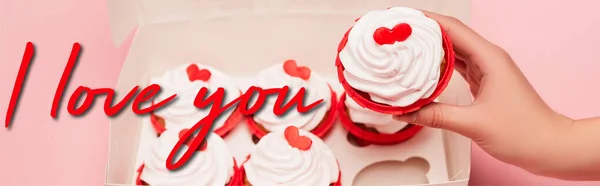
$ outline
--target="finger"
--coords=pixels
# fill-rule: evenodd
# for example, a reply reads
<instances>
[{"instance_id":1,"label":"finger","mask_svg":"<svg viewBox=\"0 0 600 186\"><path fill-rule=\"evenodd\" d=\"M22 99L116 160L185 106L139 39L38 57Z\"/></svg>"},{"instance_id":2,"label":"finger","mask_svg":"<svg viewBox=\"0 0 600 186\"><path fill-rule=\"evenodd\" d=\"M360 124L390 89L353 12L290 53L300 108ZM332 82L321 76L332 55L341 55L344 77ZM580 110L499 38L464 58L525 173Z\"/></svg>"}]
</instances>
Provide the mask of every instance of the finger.
<instances>
[{"instance_id":1,"label":"finger","mask_svg":"<svg viewBox=\"0 0 600 186\"><path fill-rule=\"evenodd\" d=\"M475 84L471 85L469 85L469 89L473 97L477 97L479 94L479 90L480 92L479 86Z\"/></svg>"},{"instance_id":2,"label":"finger","mask_svg":"<svg viewBox=\"0 0 600 186\"><path fill-rule=\"evenodd\" d=\"M477 82L474 82L470 79L468 70L468 66L466 66L466 63L461 60L457 58L455 62L455 69L468 84L471 85L475 83Z\"/></svg>"},{"instance_id":3,"label":"finger","mask_svg":"<svg viewBox=\"0 0 600 186\"><path fill-rule=\"evenodd\" d=\"M469 107L462 107L449 105L441 103L432 103L419 110L408 114L398 116L394 116L394 119L410 123L429 127L436 128L444 129L456 132L462 134L466 136L473 134L475 127L471 127L470 124L473 123L470 118L472 117L469 113Z\"/></svg>"},{"instance_id":4,"label":"finger","mask_svg":"<svg viewBox=\"0 0 600 186\"><path fill-rule=\"evenodd\" d=\"M489 52L495 48L495 46L459 20L453 17L446 16L431 12L422 10L427 16L433 19L439 23L446 33L451 40L455 51L463 56L467 59L472 59L476 57L489 56ZM478 62L473 60L468 60L465 62Z\"/></svg>"},{"instance_id":5,"label":"finger","mask_svg":"<svg viewBox=\"0 0 600 186\"><path fill-rule=\"evenodd\" d=\"M455 51L455 58L459 60L464 61L468 60L464 55L460 53Z\"/></svg>"},{"instance_id":6,"label":"finger","mask_svg":"<svg viewBox=\"0 0 600 186\"><path fill-rule=\"evenodd\" d=\"M437 21L446 32L446 33L451 39L456 50L467 57L471 57L473 55L477 55L482 52L481 46L489 45L489 42L482 37L469 27L463 23L463 22L456 18L443 15L427 11L422 11L429 17Z\"/></svg>"},{"instance_id":7,"label":"finger","mask_svg":"<svg viewBox=\"0 0 600 186\"><path fill-rule=\"evenodd\" d=\"M469 86L469 88L473 96L476 97L479 95L481 87L481 78L476 78L474 74L475 73L467 73L467 76L466 81L468 82Z\"/></svg>"},{"instance_id":8,"label":"finger","mask_svg":"<svg viewBox=\"0 0 600 186\"><path fill-rule=\"evenodd\" d=\"M455 61L455 67L454 65L455 70L457 70L463 77L465 76L467 72L467 68L466 63L462 60L461 60L458 58L456 58Z\"/></svg>"}]
</instances>

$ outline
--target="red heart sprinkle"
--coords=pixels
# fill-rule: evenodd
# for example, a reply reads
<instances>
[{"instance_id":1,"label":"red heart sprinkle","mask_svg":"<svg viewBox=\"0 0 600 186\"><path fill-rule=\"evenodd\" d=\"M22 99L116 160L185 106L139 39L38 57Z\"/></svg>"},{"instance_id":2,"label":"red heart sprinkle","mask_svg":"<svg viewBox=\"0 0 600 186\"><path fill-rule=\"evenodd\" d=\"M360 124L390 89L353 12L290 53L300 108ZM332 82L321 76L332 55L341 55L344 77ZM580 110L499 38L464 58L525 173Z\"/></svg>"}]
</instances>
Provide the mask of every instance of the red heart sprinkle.
<instances>
[{"instance_id":1,"label":"red heart sprinkle","mask_svg":"<svg viewBox=\"0 0 600 186\"><path fill-rule=\"evenodd\" d=\"M402 42L406 40L411 34L412 33L412 29L409 24L404 23L400 23L395 26L391 29L390 29L386 27L381 27L375 30L374 34L373 35L373 40L380 45L389 44L393 44L396 42Z\"/></svg>"},{"instance_id":2,"label":"red heart sprinkle","mask_svg":"<svg viewBox=\"0 0 600 186\"><path fill-rule=\"evenodd\" d=\"M308 137L299 135L299 129L294 126L290 126L285 129L284 134L285 138L290 146L304 151L309 150L312 144L312 140Z\"/></svg>"},{"instance_id":3,"label":"red heart sprinkle","mask_svg":"<svg viewBox=\"0 0 600 186\"><path fill-rule=\"evenodd\" d=\"M198 80L206 82L210 79L211 75L211 72L207 69L199 69L199 67L195 64L191 64L191 65L187 67L186 72L187 70L188 77L191 82Z\"/></svg>"},{"instance_id":4,"label":"red heart sprinkle","mask_svg":"<svg viewBox=\"0 0 600 186\"><path fill-rule=\"evenodd\" d=\"M204 151L207 147L206 140L203 140L200 146L196 151ZM191 147L194 138L192 136L185 141L185 144L189 147ZM184 129L179 132L179 137L180 139L190 130L188 129Z\"/></svg>"},{"instance_id":5,"label":"red heart sprinkle","mask_svg":"<svg viewBox=\"0 0 600 186\"><path fill-rule=\"evenodd\" d=\"M297 64L295 60L288 60L284 62L283 67L285 73L293 77L297 77L300 78L304 80L308 80L310 78L311 70L307 67L302 66L302 67L297 66Z\"/></svg>"}]
</instances>

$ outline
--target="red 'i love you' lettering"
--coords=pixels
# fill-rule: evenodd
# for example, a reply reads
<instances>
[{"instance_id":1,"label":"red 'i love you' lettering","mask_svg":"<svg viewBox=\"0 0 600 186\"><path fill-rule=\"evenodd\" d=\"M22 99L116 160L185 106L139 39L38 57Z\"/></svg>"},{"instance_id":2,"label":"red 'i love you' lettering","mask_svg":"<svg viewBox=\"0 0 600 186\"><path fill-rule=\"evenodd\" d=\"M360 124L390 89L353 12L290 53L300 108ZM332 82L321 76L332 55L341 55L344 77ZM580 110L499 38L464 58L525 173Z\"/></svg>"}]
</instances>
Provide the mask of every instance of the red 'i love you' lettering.
<instances>
[{"instance_id":1,"label":"red 'i love you' lettering","mask_svg":"<svg viewBox=\"0 0 600 186\"><path fill-rule=\"evenodd\" d=\"M139 86L133 87L125 97L115 105L112 105L116 92L110 88L100 88L94 89L84 86L79 86L70 97L67 107L69 113L74 116L83 115L91 106L95 100L96 96L105 95L104 111L107 116L113 116L121 112L126 105L133 99L132 111L137 114L146 114L163 106L174 99L177 95L173 95L162 101L145 108L141 109L141 104L152 100L154 96L160 92L160 86L153 84L143 89L138 93ZM20 94L23 88L24 82L28 75L28 71L31 65L34 53L34 45L28 41L14 86L6 116L5 123L5 127L9 128L12 118L17 107ZM50 114L52 118L57 118L60 105L69 80L76 64L82 47L79 43L74 43L71 53L57 87L53 101ZM78 102L83 96L83 103L77 107Z\"/></svg>"},{"instance_id":2,"label":"red 'i love you' lettering","mask_svg":"<svg viewBox=\"0 0 600 186\"><path fill-rule=\"evenodd\" d=\"M205 139L209 132L215 119L227 110L237 103L241 113L246 115L253 114L264 105L267 96L271 94L277 94L276 102L273 111L276 115L280 115L291 109L292 105L296 105L296 110L301 113L308 112L322 102L322 99L308 105L304 107L303 98L305 94L305 89L301 88L297 94L287 103L283 103L289 90L288 85L281 88L262 89L258 87L251 86L244 94L223 106L221 105L225 92L223 88L220 88L205 99L208 92L208 89L204 87L199 91L194 101L194 105L198 108L202 109L212 104L209 114L198 122L190 129L180 137L183 139L188 139L195 131L199 130L191 144L188 144L188 148L181 158L174 162L173 161L182 146L187 142L181 139L175 146L167 158L166 167L171 170L174 170L179 168L185 164L193 154L197 152L196 150ZM250 101L255 92L259 94L257 100L249 109L247 108Z\"/></svg>"},{"instance_id":3,"label":"red 'i love you' lettering","mask_svg":"<svg viewBox=\"0 0 600 186\"><path fill-rule=\"evenodd\" d=\"M286 104L284 101L289 91L289 87L264 89L252 86L242 95L230 102L222 106L225 94L224 88L219 88L213 93L209 95L208 89L204 87L200 89L194 101L194 106L200 109L204 109L210 106L210 110L209 114L180 136L181 140L176 144L168 158L166 164L167 168L173 170L179 168L187 162L206 138L215 120L225 111L237 104L237 107L243 115L249 115L255 113L263 106L267 96L277 94L276 102L272 112L277 115L281 115L291 109L293 105L296 105L296 110L301 113L308 112L320 104L324 100L322 99L304 106L303 99L306 91L303 87ZM131 108L134 113L139 115L146 114L165 106L174 99L177 95L175 94L146 108L140 108L143 103L152 101L156 95L160 92L161 87L155 83L144 88L138 93L139 86L134 87L119 101L113 105L116 93L114 89L108 88L91 88L84 86L79 86L71 95L67 104L67 110L71 115L76 116L85 114L90 108L98 96L106 96L104 103L104 111L107 116L114 116L120 112L133 100ZM5 127L9 128L14 114L18 105L21 91L23 89L34 54L34 45L28 41L13 89L6 115L5 123ZM57 118L59 113L59 108L66 88L69 80L78 60L81 48L80 43L74 43L71 53L57 87L53 101L50 114L52 118ZM184 143L188 145L188 149L180 159L173 163L175 156ZM253 105L249 106L251 99L256 92L257 98ZM189 137L198 131L195 138ZM190 145L186 139L193 139ZM82 100L81 104L77 105Z\"/></svg>"}]
</instances>

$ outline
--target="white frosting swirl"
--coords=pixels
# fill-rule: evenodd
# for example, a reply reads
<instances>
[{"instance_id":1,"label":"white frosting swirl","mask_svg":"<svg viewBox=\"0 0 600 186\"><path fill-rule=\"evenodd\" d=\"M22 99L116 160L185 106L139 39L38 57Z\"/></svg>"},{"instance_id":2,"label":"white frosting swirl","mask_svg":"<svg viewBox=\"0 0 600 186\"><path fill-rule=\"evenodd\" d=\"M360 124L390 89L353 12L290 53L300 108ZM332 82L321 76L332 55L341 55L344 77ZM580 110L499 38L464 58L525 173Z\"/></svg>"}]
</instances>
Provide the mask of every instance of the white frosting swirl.
<instances>
[{"instance_id":1,"label":"white frosting swirl","mask_svg":"<svg viewBox=\"0 0 600 186\"><path fill-rule=\"evenodd\" d=\"M364 108L354 101L354 100L347 97L345 101L346 108L348 109L348 114L351 121L355 123L359 123L363 124L368 127L375 128L379 133L386 134L393 134L401 130L408 125L408 123L400 121L393 119L393 115L385 114L377 112Z\"/></svg>"},{"instance_id":2,"label":"white frosting swirl","mask_svg":"<svg viewBox=\"0 0 600 186\"><path fill-rule=\"evenodd\" d=\"M325 79L313 71L308 80L306 80L286 74L283 68L283 62L263 70L258 74L257 79L256 86L264 89L273 88L281 88L285 86L289 87L288 97L283 103L287 103L291 98L297 94L301 87L305 87L305 98L303 102L305 106L321 99L324 100L314 109L305 113L300 113L296 110L296 106L292 106L289 112L279 116L275 115L273 111L277 97L277 93L266 98L263 108L254 114L254 120L269 131L283 130L287 127L292 125L304 130L311 131L323 120L325 115L329 110L331 106L331 91ZM252 100L253 105L257 96Z\"/></svg>"},{"instance_id":3,"label":"white frosting swirl","mask_svg":"<svg viewBox=\"0 0 600 186\"><path fill-rule=\"evenodd\" d=\"M306 186L325 186L337 182L339 175L339 168L336 159L327 145L319 138L310 132L299 130L299 134L308 137L312 140L312 144L309 150L304 151L290 146L284 136L284 130L272 132L264 136L258 143L255 148L251 153L248 161L243 164L247 180L253 185L266 186L283 185Z\"/></svg>"},{"instance_id":4,"label":"white frosting swirl","mask_svg":"<svg viewBox=\"0 0 600 186\"><path fill-rule=\"evenodd\" d=\"M157 84L161 86L161 92L155 102L161 101L166 99L173 94L177 94L177 97L166 106L156 111L156 115L165 119L166 128L174 127L179 128L190 128L203 118L207 116L210 112L211 108L199 109L194 106L194 101L199 90L203 87L207 87L210 95L220 87L224 88L225 92L225 99L222 104L227 104L241 95L240 90L234 82L225 74L209 66L195 64L201 69L208 69L211 73L211 77L208 82L198 81L198 80L191 82L188 77L187 68L192 64L185 64L168 71L161 76L157 77L151 79L151 84ZM234 110L233 106L222 114L213 124L213 129L217 129L222 126Z\"/></svg>"},{"instance_id":5,"label":"white frosting swirl","mask_svg":"<svg viewBox=\"0 0 600 186\"><path fill-rule=\"evenodd\" d=\"M345 68L344 75L348 84L354 88L368 93L373 101L390 105L404 107L412 104L421 98L429 98L437 86L440 76L440 66L444 56L441 29L437 22L425 16L421 11L409 8L397 7L386 10L379 10L368 12L357 21L349 33L347 43L339 55L340 60ZM374 41L373 34L380 27L392 28L399 23L407 23L412 29L412 33L405 41L392 44L379 45Z\"/></svg>"},{"instance_id":6,"label":"white frosting swirl","mask_svg":"<svg viewBox=\"0 0 600 186\"><path fill-rule=\"evenodd\" d=\"M171 171L166 168L167 159L171 151L175 146L179 139L179 130L168 130L161 135L155 143L150 154L144 162L144 168L141 174L141 180L153 186L196 186L200 185L213 186L223 186L229 182L234 173L233 165L234 167L233 157L230 153L223 139L213 133L209 134L206 149L195 153L184 166L177 170ZM187 146L183 145L181 150L177 159L181 158L185 151L187 151Z\"/></svg>"}]
</instances>

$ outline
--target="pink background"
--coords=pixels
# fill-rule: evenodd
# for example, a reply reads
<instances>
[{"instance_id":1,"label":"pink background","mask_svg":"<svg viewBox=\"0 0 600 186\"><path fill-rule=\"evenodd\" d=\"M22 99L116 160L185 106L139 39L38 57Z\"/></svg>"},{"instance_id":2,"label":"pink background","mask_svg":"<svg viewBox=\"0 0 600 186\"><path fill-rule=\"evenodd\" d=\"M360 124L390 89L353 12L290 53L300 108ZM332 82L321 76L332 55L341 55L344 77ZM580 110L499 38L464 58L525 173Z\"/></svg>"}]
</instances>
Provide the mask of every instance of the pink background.
<instances>
[{"instance_id":1,"label":"pink background","mask_svg":"<svg viewBox=\"0 0 600 186\"><path fill-rule=\"evenodd\" d=\"M0 129L0 185L102 185L107 154L108 132L108 120L101 108L103 104L97 104L87 116L80 118L70 117L62 106L59 122L53 120L49 113L54 93L73 43L78 41L83 45L84 51L67 93L72 93L74 85L86 85L92 87L114 87L128 47L115 48L111 42L108 25L108 16L105 0L54 0L50 1L32 0L0 0L0 48L0 112L3 120L26 41L33 41L36 46L37 57L30 72L29 81L22 95L19 111L14 118L12 130ZM574 0L567 4L561 0L479 0L473 2L472 27L483 35L509 51L532 83L549 105L558 111L574 118L598 116L598 110L600 89L592 88L600 76L600 63L596 62L600 55L597 45L600 41L600 25L600 11L596 10L600 3L592 0ZM475 146L473 150L471 185L510 184L528 185L569 184L596 185L600 182L568 182L535 176L515 167L497 161Z\"/></svg>"}]
</instances>

